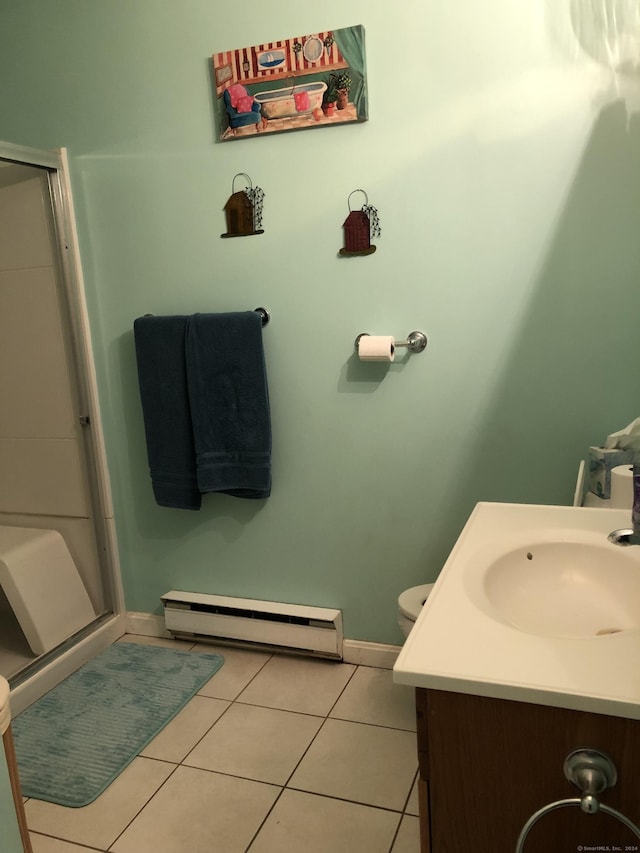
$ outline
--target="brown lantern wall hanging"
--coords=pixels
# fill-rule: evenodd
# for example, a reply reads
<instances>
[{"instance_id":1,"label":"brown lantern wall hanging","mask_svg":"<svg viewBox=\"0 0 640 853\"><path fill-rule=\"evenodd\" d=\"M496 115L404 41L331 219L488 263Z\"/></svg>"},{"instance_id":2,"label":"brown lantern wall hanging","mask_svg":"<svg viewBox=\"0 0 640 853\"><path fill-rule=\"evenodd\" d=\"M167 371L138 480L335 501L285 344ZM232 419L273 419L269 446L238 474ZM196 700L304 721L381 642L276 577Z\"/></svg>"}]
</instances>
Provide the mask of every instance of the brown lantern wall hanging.
<instances>
[{"instance_id":1,"label":"brown lantern wall hanging","mask_svg":"<svg viewBox=\"0 0 640 853\"><path fill-rule=\"evenodd\" d=\"M349 194L348 199L349 214L343 224L345 246L338 252L342 256L354 256L371 254L376 251L376 246L371 244L371 238L381 237L381 229L377 209L369 204L367 193L361 189L356 189ZM356 193L362 193L365 198L365 203L360 210L351 210L351 197Z\"/></svg>"},{"instance_id":2,"label":"brown lantern wall hanging","mask_svg":"<svg viewBox=\"0 0 640 853\"><path fill-rule=\"evenodd\" d=\"M232 194L226 203L224 208L228 232L220 235L224 238L250 236L265 233L261 227L264 195L263 190L259 187L253 187L250 177L245 173L237 173L232 180ZM249 185L242 190L235 191L235 180L240 177L245 178Z\"/></svg>"}]
</instances>

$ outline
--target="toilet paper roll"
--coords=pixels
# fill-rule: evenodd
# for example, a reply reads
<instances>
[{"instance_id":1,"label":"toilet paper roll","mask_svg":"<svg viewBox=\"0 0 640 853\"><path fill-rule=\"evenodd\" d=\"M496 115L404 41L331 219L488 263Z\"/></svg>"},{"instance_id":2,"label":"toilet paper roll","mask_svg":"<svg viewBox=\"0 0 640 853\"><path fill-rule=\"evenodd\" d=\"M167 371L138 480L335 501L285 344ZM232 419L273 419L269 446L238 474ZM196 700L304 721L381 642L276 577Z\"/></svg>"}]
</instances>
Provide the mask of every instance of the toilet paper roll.
<instances>
[{"instance_id":1,"label":"toilet paper roll","mask_svg":"<svg viewBox=\"0 0 640 853\"><path fill-rule=\"evenodd\" d=\"M633 501L633 471L632 466L628 465L615 466L611 471L611 496L608 503L611 508L631 509Z\"/></svg>"},{"instance_id":2,"label":"toilet paper roll","mask_svg":"<svg viewBox=\"0 0 640 853\"><path fill-rule=\"evenodd\" d=\"M583 506L598 507L601 509L626 509L630 510L633 503L633 468L629 465L616 465L616 467L611 469L611 484L610 497L606 498L602 498L592 492L587 492L582 503Z\"/></svg>"},{"instance_id":3,"label":"toilet paper roll","mask_svg":"<svg viewBox=\"0 0 640 853\"><path fill-rule=\"evenodd\" d=\"M583 505L587 507L614 508L631 510L633 501L633 478L632 467L628 464L615 467L611 469L611 485L610 498L606 499L599 497L591 492L587 492L584 498Z\"/></svg>"},{"instance_id":4,"label":"toilet paper roll","mask_svg":"<svg viewBox=\"0 0 640 853\"><path fill-rule=\"evenodd\" d=\"M383 336L363 335L359 338L358 347L358 351L359 359L363 361L392 362L395 356L395 349L393 336Z\"/></svg>"}]
</instances>

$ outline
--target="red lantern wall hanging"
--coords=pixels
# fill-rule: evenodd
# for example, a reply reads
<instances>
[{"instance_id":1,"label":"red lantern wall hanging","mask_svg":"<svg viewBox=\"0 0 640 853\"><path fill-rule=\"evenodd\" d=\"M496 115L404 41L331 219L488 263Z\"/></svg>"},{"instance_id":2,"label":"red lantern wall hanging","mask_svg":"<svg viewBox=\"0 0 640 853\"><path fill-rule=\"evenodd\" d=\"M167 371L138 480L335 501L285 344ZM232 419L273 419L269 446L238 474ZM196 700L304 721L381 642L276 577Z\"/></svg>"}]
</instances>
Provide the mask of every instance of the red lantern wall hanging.
<instances>
[{"instance_id":1,"label":"red lantern wall hanging","mask_svg":"<svg viewBox=\"0 0 640 853\"><path fill-rule=\"evenodd\" d=\"M246 173L239 173L234 176L232 183L232 194L224 207L227 225L227 233L221 234L223 238L250 236L265 233L261 227L264 192L260 187L253 187L251 180ZM235 192L235 180L240 177L245 178L249 185L242 190Z\"/></svg>"},{"instance_id":2,"label":"red lantern wall hanging","mask_svg":"<svg viewBox=\"0 0 640 853\"><path fill-rule=\"evenodd\" d=\"M376 246L371 244L371 238L381 237L381 229L377 209L369 204L367 193L361 189L356 189L349 194L348 199L349 214L343 224L345 246L338 252L342 256L354 256L371 254L376 251ZM351 210L350 201L354 193L362 193L365 198L365 203L360 210Z\"/></svg>"}]
</instances>

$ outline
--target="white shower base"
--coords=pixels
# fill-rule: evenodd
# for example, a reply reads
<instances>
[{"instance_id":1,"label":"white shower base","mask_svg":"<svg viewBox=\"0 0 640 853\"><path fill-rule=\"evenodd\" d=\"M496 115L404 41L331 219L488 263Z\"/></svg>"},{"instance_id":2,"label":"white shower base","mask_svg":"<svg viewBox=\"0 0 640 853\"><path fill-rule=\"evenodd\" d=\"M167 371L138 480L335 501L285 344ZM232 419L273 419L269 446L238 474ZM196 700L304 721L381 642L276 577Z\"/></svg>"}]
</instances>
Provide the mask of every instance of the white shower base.
<instances>
[{"instance_id":1,"label":"white shower base","mask_svg":"<svg viewBox=\"0 0 640 853\"><path fill-rule=\"evenodd\" d=\"M88 636L76 642L73 646L45 665L32 675L11 688L10 699L11 713L15 716L50 690L88 661L105 649L125 633L125 618L122 614L108 617L94 628ZM35 660L31 655L29 662Z\"/></svg>"},{"instance_id":2,"label":"white shower base","mask_svg":"<svg viewBox=\"0 0 640 853\"><path fill-rule=\"evenodd\" d=\"M9 680L32 662L36 660L36 656L32 652L26 640L18 622L1 589L0 591L0 675Z\"/></svg>"}]
</instances>

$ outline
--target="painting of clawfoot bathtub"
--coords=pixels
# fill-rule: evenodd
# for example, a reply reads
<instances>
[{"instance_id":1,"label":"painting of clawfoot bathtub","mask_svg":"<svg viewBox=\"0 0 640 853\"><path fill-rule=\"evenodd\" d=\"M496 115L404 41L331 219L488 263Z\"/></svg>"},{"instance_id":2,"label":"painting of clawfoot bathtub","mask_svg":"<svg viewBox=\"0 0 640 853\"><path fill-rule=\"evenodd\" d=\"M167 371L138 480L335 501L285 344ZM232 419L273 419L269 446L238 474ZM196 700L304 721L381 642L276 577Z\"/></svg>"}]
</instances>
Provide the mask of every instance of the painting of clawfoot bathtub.
<instances>
[{"instance_id":1,"label":"painting of clawfoot bathtub","mask_svg":"<svg viewBox=\"0 0 640 853\"><path fill-rule=\"evenodd\" d=\"M212 61L219 140L226 141L251 136L367 121L368 117L364 33L362 25L267 42L258 45L213 54Z\"/></svg>"},{"instance_id":2,"label":"painting of clawfoot bathtub","mask_svg":"<svg viewBox=\"0 0 640 853\"><path fill-rule=\"evenodd\" d=\"M268 120L279 118L293 117L302 113L310 113L322 106L323 95L327 88L327 83L319 81L310 83L275 89L257 93L253 98L260 104L262 115Z\"/></svg>"}]
</instances>

